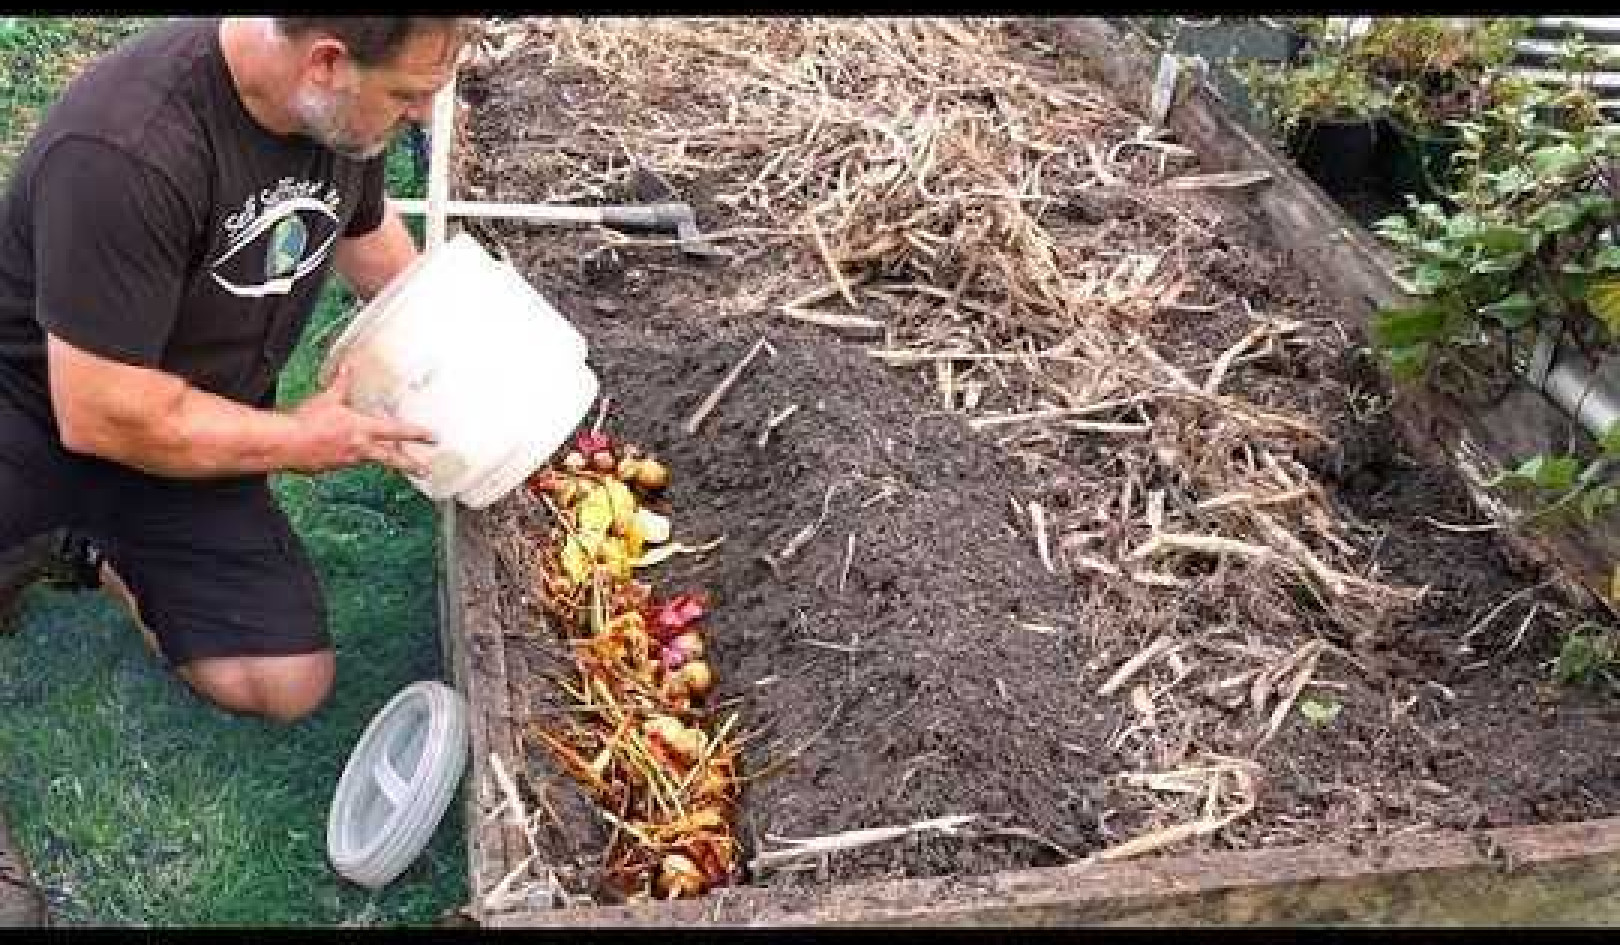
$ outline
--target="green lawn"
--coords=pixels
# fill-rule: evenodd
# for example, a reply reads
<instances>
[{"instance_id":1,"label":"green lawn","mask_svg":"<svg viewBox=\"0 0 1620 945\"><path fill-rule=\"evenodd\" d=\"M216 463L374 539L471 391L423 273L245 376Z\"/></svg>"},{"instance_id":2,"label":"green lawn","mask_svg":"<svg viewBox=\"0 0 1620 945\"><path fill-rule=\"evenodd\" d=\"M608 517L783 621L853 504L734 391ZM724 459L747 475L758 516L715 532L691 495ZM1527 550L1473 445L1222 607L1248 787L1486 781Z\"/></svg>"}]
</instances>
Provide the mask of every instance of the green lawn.
<instances>
[{"instance_id":1,"label":"green lawn","mask_svg":"<svg viewBox=\"0 0 1620 945\"><path fill-rule=\"evenodd\" d=\"M174 925L428 924L466 902L464 828L458 802L419 861L393 885L375 894L341 881L325 860L325 822L333 790L347 755L367 722L395 692L416 679L441 677L433 575L436 536L432 506L399 477L375 467L317 477L279 476L275 487L326 582L338 660L338 688L324 710L297 726L283 727L230 716L201 702L149 657L132 622L102 594L70 594L36 586L24 599L18 634L0 640L0 802L59 923ZM7 168L37 114L79 63L129 31L128 21L81 18L0 18L0 171ZM312 389L320 342L351 309L337 286L331 286L283 378L283 397L296 402ZM420 192L402 153L391 156L391 185L398 196Z\"/></svg>"}]
</instances>

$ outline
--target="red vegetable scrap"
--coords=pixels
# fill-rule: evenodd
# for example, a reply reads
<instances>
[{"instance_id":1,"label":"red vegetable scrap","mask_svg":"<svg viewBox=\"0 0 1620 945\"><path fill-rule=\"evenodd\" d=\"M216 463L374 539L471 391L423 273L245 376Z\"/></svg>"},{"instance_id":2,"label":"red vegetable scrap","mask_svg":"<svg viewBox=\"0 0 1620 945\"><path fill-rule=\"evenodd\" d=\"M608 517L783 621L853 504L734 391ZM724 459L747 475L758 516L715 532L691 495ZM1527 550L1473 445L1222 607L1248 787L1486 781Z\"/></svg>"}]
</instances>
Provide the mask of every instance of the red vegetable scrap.
<instances>
[{"instance_id":1,"label":"red vegetable scrap","mask_svg":"<svg viewBox=\"0 0 1620 945\"><path fill-rule=\"evenodd\" d=\"M606 433L585 431L578 434L575 441L575 448L583 455L590 457L597 453L612 450L612 441Z\"/></svg>"},{"instance_id":2,"label":"red vegetable scrap","mask_svg":"<svg viewBox=\"0 0 1620 945\"><path fill-rule=\"evenodd\" d=\"M658 609L654 621L653 634L661 641L667 641L680 634L690 625L705 615L706 610L701 599L694 595L682 594L667 601Z\"/></svg>"}]
</instances>

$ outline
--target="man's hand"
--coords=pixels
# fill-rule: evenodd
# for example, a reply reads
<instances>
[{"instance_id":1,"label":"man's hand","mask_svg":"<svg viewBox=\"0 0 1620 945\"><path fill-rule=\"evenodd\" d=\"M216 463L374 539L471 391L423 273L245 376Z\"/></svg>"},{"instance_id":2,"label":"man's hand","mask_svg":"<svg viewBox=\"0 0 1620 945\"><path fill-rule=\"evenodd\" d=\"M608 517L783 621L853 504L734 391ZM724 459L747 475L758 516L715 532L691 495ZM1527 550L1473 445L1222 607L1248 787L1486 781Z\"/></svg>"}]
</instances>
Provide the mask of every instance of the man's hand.
<instances>
[{"instance_id":1,"label":"man's hand","mask_svg":"<svg viewBox=\"0 0 1620 945\"><path fill-rule=\"evenodd\" d=\"M63 445L72 452L96 456L156 475L189 479L282 471L318 472L375 460L410 473L420 472L420 464L404 454L405 443L432 443L428 430L394 420L369 416L344 404L350 383L348 371L340 372L332 385L291 411L259 409L195 388L182 377L155 369L130 365L93 354L47 334L48 370L52 403Z\"/></svg>"},{"instance_id":2,"label":"man's hand","mask_svg":"<svg viewBox=\"0 0 1620 945\"><path fill-rule=\"evenodd\" d=\"M409 443L432 444L434 440L432 433L420 426L392 419L376 417L355 410L344 403L352 383L352 371L346 363L337 369L331 383L326 389L302 402L290 415L298 421L301 444L291 469L308 474L342 468L370 461L381 463L408 474L426 476L426 463L409 455L404 447Z\"/></svg>"}]
</instances>

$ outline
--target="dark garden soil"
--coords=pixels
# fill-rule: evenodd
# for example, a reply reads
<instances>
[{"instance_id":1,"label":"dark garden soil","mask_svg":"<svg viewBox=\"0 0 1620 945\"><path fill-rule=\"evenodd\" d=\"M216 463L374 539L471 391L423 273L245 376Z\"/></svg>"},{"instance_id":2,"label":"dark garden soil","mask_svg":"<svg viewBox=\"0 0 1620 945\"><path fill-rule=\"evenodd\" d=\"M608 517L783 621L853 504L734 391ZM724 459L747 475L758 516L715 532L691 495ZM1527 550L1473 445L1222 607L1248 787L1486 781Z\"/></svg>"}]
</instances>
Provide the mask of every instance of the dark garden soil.
<instances>
[{"instance_id":1,"label":"dark garden soil","mask_svg":"<svg viewBox=\"0 0 1620 945\"><path fill-rule=\"evenodd\" d=\"M742 258L728 263L687 259L670 245L611 245L603 233L483 223L473 231L511 260L586 336L608 405L604 429L648 448L674 471L668 498L677 541L725 540L709 554L677 557L648 574L659 589L707 592L720 701L739 713L749 740L739 836L749 854L797 839L965 813L984 817L957 836L926 832L749 878L782 887L908 876L971 874L1067 862L1183 822L1234 817L1164 849L1246 848L1328 840L1360 843L1407 829L1558 822L1620 814L1620 711L1603 695L1549 685L1548 663L1566 632L1588 618L1491 531L1463 529L1483 521L1454 472L1416 465L1395 437L1385 384L1338 327L1336 304L1249 223L1241 199L1155 190L1150 162L1123 163L1118 182L1069 191L1043 222L1058 244L1135 251L1177 246L1189 274L1188 308L1153 310L1135 326L1174 365L1208 367L1252 327L1255 313L1303 324L1295 339L1231 367L1223 389L1255 405L1315 421L1328 440L1298 446L1293 459L1312 474L1358 576L1424 593L1374 634L1353 634L1283 573L1217 556L1181 567L1182 587L1143 585L1075 566L1083 546L1055 541L1049 571L1033 539L1027 503L1107 531L1106 508L1131 472L1115 436L1059 429L1038 449L966 423L979 413L944 404L931 367L890 367L855 342L781 314L783 275L817 270L811 241L729 244ZM543 199L562 183L524 156L571 131L572 112L586 98L613 105L614 89L551 64L538 41L470 85L473 103L458 191L490 199ZM676 188L710 231L736 224L716 192L753 167L678 176ZM716 383L763 336L770 344L693 436L680 427ZM588 867L603 827L583 816L543 854ZM1180 645L1103 695L1106 680L1160 635ZM520 602L533 575L505 574L504 613L531 628L536 618ZM542 513L522 494L484 512L496 530ZM520 710L533 720L555 714L556 694L537 674ZM527 758L526 783L570 791L540 755ZM1268 739L1263 733L1308 650L1312 663ZM543 662L546 636L511 640L517 658ZM781 560L796 535L815 522L814 535ZM1142 482L1179 498L1173 477ZM873 299L864 315L903 318ZM629 191L607 185L598 199L629 199ZM767 420L798 408L766 435Z\"/></svg>"}]
</instances>

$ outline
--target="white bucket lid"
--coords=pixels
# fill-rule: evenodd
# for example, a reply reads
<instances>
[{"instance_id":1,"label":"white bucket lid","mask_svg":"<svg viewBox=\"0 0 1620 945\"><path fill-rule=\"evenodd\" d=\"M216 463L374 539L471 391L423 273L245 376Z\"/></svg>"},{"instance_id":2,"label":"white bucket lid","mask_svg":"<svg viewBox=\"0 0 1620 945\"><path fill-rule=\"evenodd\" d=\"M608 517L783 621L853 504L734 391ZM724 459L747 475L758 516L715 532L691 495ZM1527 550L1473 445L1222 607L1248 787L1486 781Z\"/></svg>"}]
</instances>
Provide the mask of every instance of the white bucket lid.
<instances>
[{"instance_id":1,"label":"white bucket lid","mask_svg":"<svg viewBox=\"0 0 1620 945\"><path fill-rule=\"evenodd\" d=\"M456 791L467 761L468 739L465 701L455 690L436 681L419 681L403 689L371 720L349 758L337 786L328 819L327 840L329 858L336 871L351 881L374 890L390 883L414 861L426 847Z\"/></svg>"}]
</instances>

